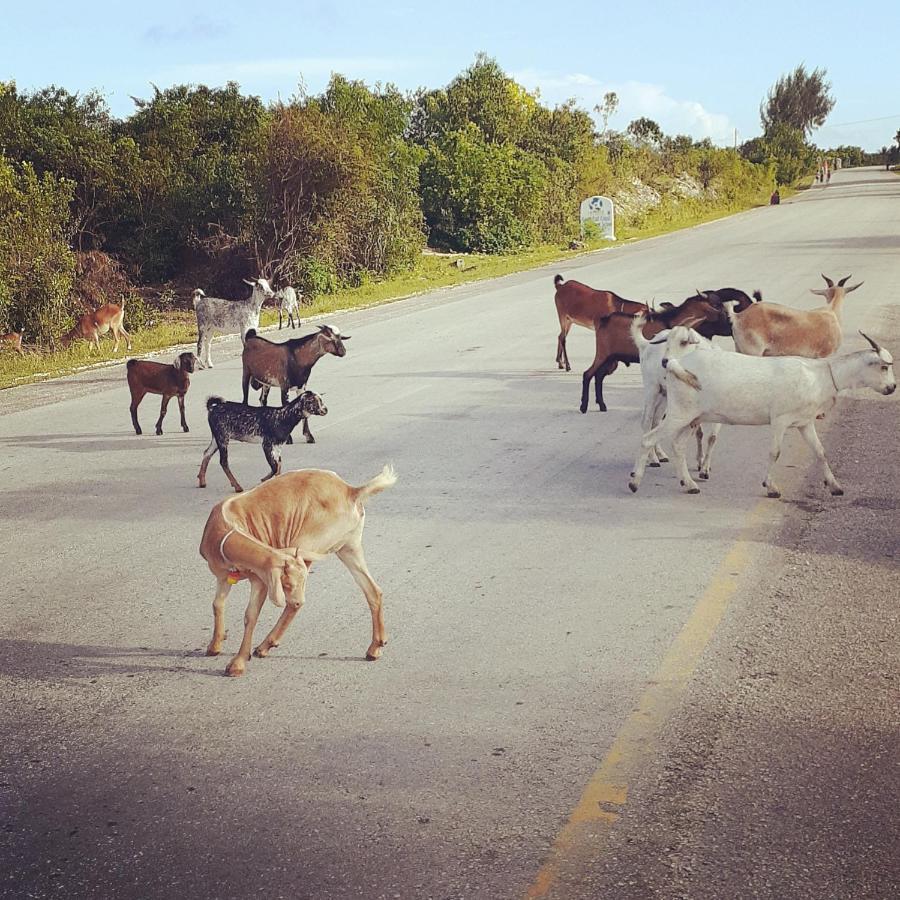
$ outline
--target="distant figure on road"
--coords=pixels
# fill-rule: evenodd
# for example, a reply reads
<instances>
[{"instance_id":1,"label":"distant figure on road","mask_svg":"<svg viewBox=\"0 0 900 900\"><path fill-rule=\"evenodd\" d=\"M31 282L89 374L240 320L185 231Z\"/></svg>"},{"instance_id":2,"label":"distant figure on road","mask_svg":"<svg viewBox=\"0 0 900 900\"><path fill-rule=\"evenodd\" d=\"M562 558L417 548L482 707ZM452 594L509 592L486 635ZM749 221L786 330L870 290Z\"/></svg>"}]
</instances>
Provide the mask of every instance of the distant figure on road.
<instances>
[{"instance_id":1,"label":"distant figure on road","mask_svg":"<svg viewBox=\"0 0 900 900\"><path fill-rule=\"evenodd\" d=\"M770 198L770 205L780 205L780 193L776 186L776 188L772 194Z\"/></svg>"}]
</instances>

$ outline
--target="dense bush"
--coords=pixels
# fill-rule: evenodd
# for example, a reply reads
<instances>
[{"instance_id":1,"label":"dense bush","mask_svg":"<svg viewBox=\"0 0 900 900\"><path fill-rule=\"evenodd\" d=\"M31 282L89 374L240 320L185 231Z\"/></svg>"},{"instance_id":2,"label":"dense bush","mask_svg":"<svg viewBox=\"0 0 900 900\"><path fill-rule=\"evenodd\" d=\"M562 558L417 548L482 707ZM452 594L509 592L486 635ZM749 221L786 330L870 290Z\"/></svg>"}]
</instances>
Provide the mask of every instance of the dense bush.
<instances>
[{"instance_id":1,"label":"dense bush","mask_svg":"<svg viewBox=\"0 0 900 900\"><path fill-rule=\"evenodd\" d=\"M38 176L30 162L15 167L4 157L0 155L0 327L26 331L29 340L47 341L70 323L71 292L75 270L75 255L70 248L71 231L69 206L72 201L74 185L49 173Z\"/></svg>"}]
</instances>

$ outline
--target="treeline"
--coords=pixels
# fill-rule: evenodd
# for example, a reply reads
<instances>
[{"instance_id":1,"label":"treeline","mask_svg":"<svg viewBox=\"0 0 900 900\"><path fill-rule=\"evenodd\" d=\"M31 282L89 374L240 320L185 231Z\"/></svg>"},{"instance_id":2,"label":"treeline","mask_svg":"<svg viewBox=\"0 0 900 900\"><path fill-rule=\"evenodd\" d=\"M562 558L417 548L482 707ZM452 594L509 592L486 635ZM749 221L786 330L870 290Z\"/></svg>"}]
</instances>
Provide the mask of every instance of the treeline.
<instances>
[{"instance_id":1,"label":"treeline","mask_svg":"<svg viewBox=\"0 0 900 900\"><path fill-rule=\"evenodd\" d=\"M780 181L792 181L810 161L785 167L780 160L798 149L777 140L745 147L742 155L682 136L666 137L650 119L636 120L625 133L597 129L590 114L571 102L550 108L506 75L492 59L482 56L445 88L405 94L391 86L371 88L336 74L324 93L267 105L232 83L225 87L181 86L155 91L124 121L112 117L101 94L73 95L58 87L21 93L14 83L0 83L0 328L24 328L33 338L48 339L65 327L81 306L119 298L106 295L133 286L172 284L240 296L240 278L259 274L314 294L386 276L414 265L426 243L451 250L506 253L541 242L567 241L577 235L579 201L594 193L613 194L638 180L660 187L687 174L720 202L738 201L770 188L775 167Z\"/></svg>"}]
</instances>

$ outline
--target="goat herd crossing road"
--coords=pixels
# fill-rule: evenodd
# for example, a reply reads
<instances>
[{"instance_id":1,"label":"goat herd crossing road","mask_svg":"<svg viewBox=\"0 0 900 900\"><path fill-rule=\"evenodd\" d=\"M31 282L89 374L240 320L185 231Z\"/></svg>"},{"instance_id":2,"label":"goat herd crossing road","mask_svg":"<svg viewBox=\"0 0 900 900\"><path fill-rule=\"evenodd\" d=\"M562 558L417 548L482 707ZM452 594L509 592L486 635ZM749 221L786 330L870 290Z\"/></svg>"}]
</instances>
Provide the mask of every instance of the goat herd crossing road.
<instances>
[{"instance_id":1,"label":"goat herd crossing road","mask_svg":"<svg viewBox=\"0 0 900 900\"><path fill-rule=\"evenodd\" d=\"M0 894L5 897L170 898L888 897L900 890L891 823L896 795L898 398L853 391L818 425L845 497L828 496L806 444L790 432L778 468L783 500L765 499L769 428L723 427L710 480L687 497L667 465L649 469L636 497L626 487L640 443L642 386L636 366L606 378L607 412L580 413L581 373L594 357L592 333L573 327L566 344L573 372L557 370L554 274L637 298L673 301L725 284L803 309L819 305L820 272L866 282L844 302L844 350L864 349L859 327L897 355L900 350L900 178L890 172L847 170L785 203L555 266L328 319L355 338L345 357L320 359L309 384L329 406L312 443L283 447L285 468L326 467L359 486L392 462L400 480L370 505L365 541L367 560L383 591L388 644L378 662L364 662L370 616L358 589L333 558L315 564L302 610L279 648L235 680L220 677L240 638L247 588L236 586L226 607L225 657L207 658L214 584L197 548L208 513L231 489L218 465L198 491L196 471L209 440L205 398L240 399L241 363L237 337L215 345L215 368L193 373L184 434L170 415L164 436L133 434L124 365L0 393L0 563L3 573ZM267 471L258 447L231 444L232 463L250 485ZM259 629L271 627L275 610L265 607Z\"/></svg>"}]
</instances>

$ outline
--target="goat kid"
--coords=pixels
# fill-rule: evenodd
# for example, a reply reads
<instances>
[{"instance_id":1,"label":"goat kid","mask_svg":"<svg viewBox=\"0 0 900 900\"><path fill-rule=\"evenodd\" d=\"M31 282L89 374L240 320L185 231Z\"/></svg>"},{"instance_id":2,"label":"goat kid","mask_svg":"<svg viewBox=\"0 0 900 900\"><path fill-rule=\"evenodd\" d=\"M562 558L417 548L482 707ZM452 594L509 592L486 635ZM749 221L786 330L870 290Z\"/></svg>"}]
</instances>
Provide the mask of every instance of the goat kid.
<instances>
[{"instance_id":1,"label":"goat kid","mask_svg":"<svg viewBox=\"0 0 900 900\"><path fill-rule=\"evenodd\" d=\"M193 292L193 303L197 319L198 335L197 355L200 361L201 368L212 368L211 351L211 341L214 333L227 334L239 333L243 342L248 331L259 327L260 311L265 300L276 296L265 278L259 278L254 281L242 279L253 288L250 298L245 300L232 300L209 297L199 288Z\"/></svg>"},{"instance_id":2,"label":"goat kid","mask_svg":"<svg viewBox=\"0 0 900 900\"><path fill-rule=\"evenodd\" d=\"M137 410L142 400L147 393L162 395L160 414L156 426L156 435L163 435L162 424L170 399L175 395L178 399L182 430L189 433L185 415L184 399L190 384L190 374L196 370L197 358L192 352L184 352L177 356L172 364L165 364L147 360L130 359L127 363L127 379L131 395L130 413L136 435L141 435L142 431L138 421Z\"/></svg>"},{"instance_id":3,"label":"goat kid","mask_svg":"<svg viewBox=\"0 0 900 900\"><path fill-rule=\"evenodd\" d=\"M213 607L214 618L213 635L206 652L209 657L220 654L225 640L224 605L234 583L245 578L250 580L251 595L244 619L244 630L241 646L226 668L226 676L242 676L250 659L254 628L267 595L275 606L284 608L274 628L252 653L261 659L279 645L287 629L305 601L306 582L313 562L335 553L363 591L370 610L373 636L366 652L366 660L377 660L388 640L383 617L383 593L368 569L362 546L366 501L394 484L397 480L392 468L386 465L381 473L361 487L352 487L333 472L311 469L290 472L237 497L228 498L213 507L204 529L200 551L217 583Z\"/></svg>"},{"instance_id":4,"label":"goat kid","mask_svg":"<svg viewBox=\"0 0 900 900\"><path fill-rule=\"evenodd\" d=\"M279 325L279 331L282 327L283 317L286 317L291 328L297 328L301 323L299 312L299 304L298 295L295 289L291 286L287 286L276 292L275 299L278 307ZM296 323L293 321L296 314Z\"/></svg>"},{"instance_id":5,"label":"goat kid","mask_svg":"<svg viewBox=\"0 0 900 900\"><path fill-rule=\"evenodd\" d=\"M714 345L687 324L659 332L651 341L645 338L642 330L646 320L645 315L636 316L631 325L631 335L640 353L640 368L644 390L644 402L641 421L641 433L645 434L661 422L666 408L666 370L662 364L664 357L677 358L698 349L715 350ZM712 449L717 440L721 425L712 423L706 430L699 427L695 428L697 443L697 464L700 479L709 480ZM657 444L650 453L648 465L655 468L669 459Z\"/></svg>"},{"instance_id":6,"label":"goat kid","mask_svg":"<svg viewBox=\"0 0 900 900\"><path fill-rule=\"evenodd\" d=\"M124 328L124 298L122 304L108 303L94 311L82 315L75 326L60 339L60 346L67 347L75 341L81 339L88 341L99 353L100 347L99 338L111 330L114 338L114 352L118 352L119 343L121 338L125 338L128 351L132 348L130 335Z\"/></svg>"},{"instance_id":7,"label":"goat kid","mask_svg":"<svg viewBox=\"0 0 900 900\"><path fill-rule=\"evenodd\" d=\"M770 302L757 303L741 312L736 311L727 300L726 304L736 347L739 353L752 356L798 356L808 358L823 358L834 354L840 347L843 338L842 327L842 304L846 295L860 287L863 282L847 287L848 276L837 283L823 274L827 289L810 289L811 293L825 297L828 305L814 310L802 310Z\"/></svg>"},{"instance_id":8,"label":"goat kid","mask_svg":"<svg viewBox=\"0 0 900 900\"><path fill-rule=\"evenodd\" d=\"M677 474L686 493L699 493L699 486L691 479L684 457L685 443L693 424L705 422L751 425L772 425L772 435L769 466L763 485L769 497L777 498L782 494L772 478L772 470L780 455L783 438L788 428L797 428L823 467L825 485L833 495L843 495L843 490L830 468L815 428L816 416L833 407L840 391L866 387L885 395L893 393L896 387L891 354L860 331L872 348L824 360L795 357L758 358L744 355L696 351L678 360L665 358L664 363L669 374L667 411L663 422L643 436L640 451L629 486L634 493L638 490L650 452L660 438L667 438L675 453Z\"/></svg>"},{"instance_id":9,"label":"goat kid","mask_svg":"<svg viewBox=\"0 0 900 900\"><path fill-rule=\"evenodd\" d=\"M276 448L287 442L298 423L312 415L323 416L327 414L327 408L319 395L311 391L305 391L287 405L279 408L253 407L245 404L226 401L217 395L207 398L208 419L212 435L212 439L203 456L198 476L199 488L205 488L207 467L213 455L218 451L222 468L236 492L243 490L228 466L228 443L233 440L249 443L262 443L263 451L272 471L261 480L266 481L281 472L281 453Z\"/></svg>"}]
</instances>

